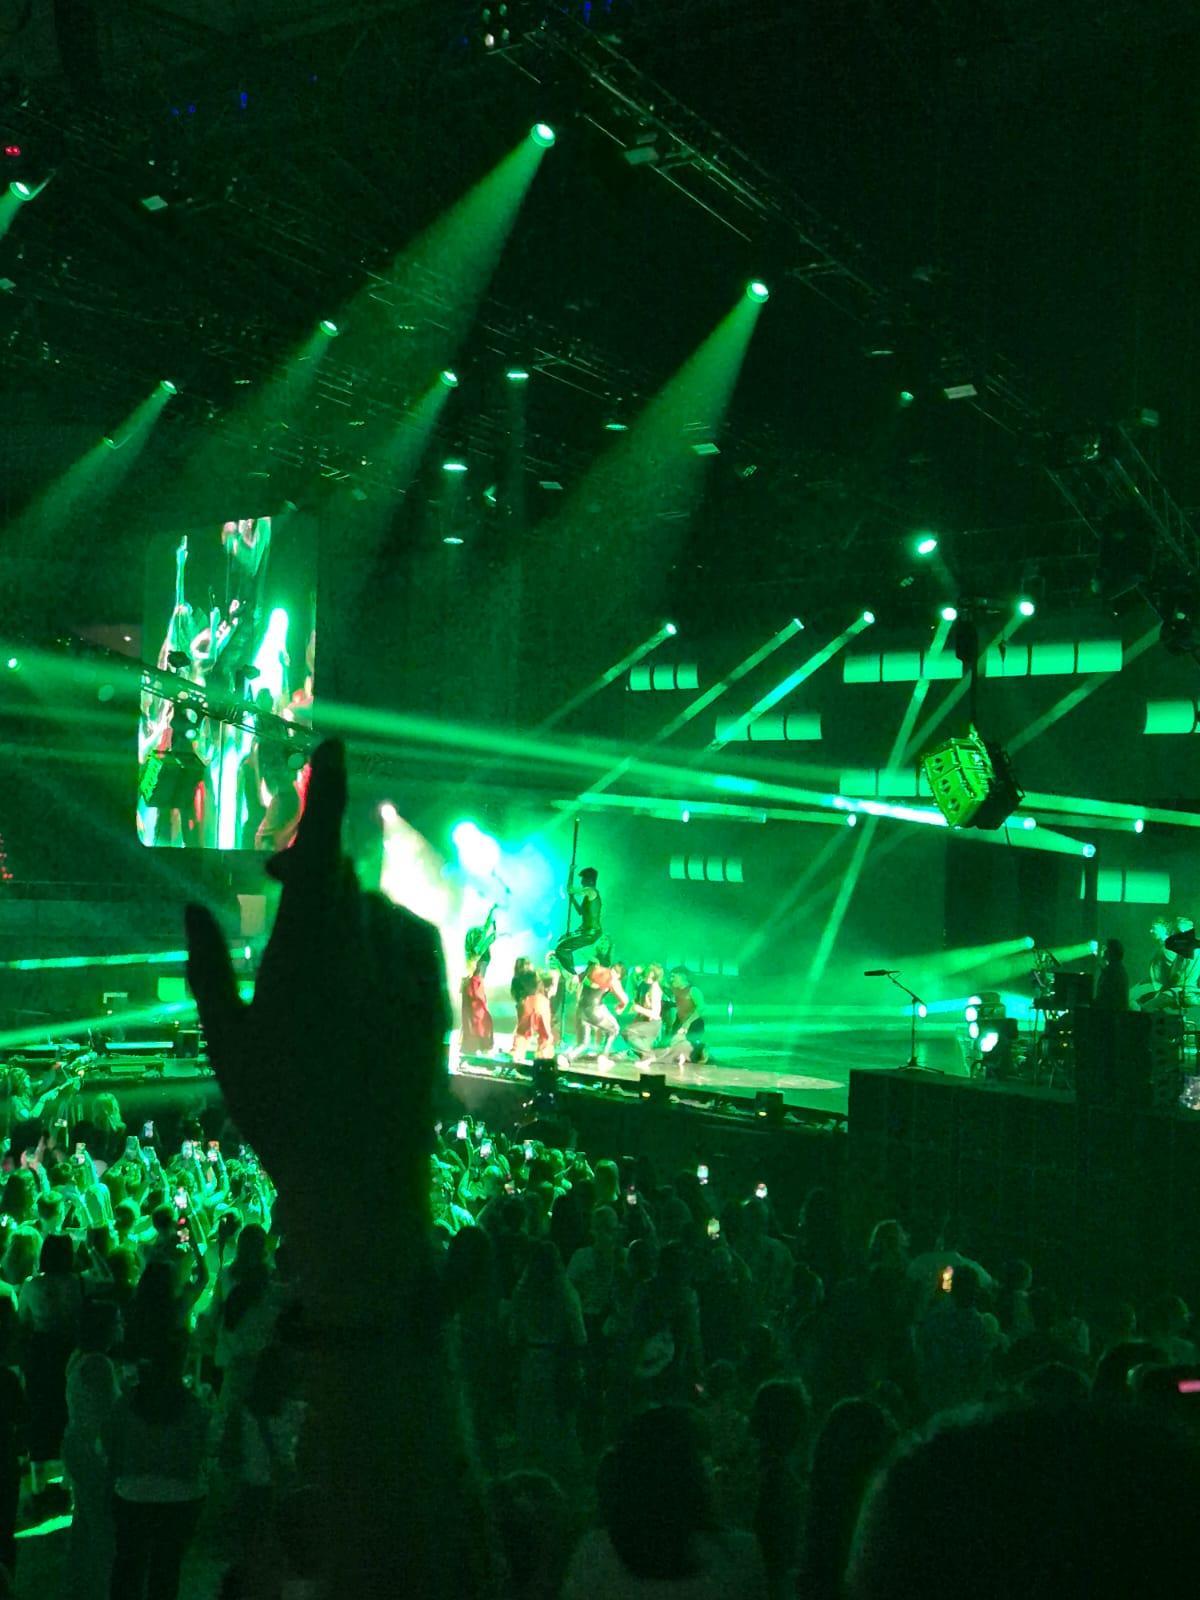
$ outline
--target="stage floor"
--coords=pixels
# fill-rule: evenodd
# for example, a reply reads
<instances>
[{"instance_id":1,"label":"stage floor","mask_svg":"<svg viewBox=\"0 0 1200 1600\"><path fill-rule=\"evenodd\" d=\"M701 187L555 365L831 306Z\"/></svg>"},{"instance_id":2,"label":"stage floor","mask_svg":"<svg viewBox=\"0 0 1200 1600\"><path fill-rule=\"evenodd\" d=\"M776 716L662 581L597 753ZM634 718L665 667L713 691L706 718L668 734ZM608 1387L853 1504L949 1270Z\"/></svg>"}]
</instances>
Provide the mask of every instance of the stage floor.
<instances>
[{"instance_id":1,"label":"stage floor","mask_svg":"<svg viewBox=\"0 0 1200 1600\"><path fill-rule=\"evenodd\" d=\"M903 1066L904 1054L893 1035L874 1038L867 1031L814 1037L800 1043L779 1041L754 1046L714 1038L709 1061L695 1065L669 1058L643 1063L630 1056L616 1055L605 1069L600 1068L595 1055L579 1056L574 1063L579 1073L633 1084L641 1071L662 1072L669 1085L751 1097L761 1090L781 1091L786 1105L818 1111L845 1114L848 1110L850 1070L894 1070ZM938 1052L939 1060L928 1064L945 1076L966 1078L948 1052ZM465 1058L480 1067L507 1065L508 1057L503 1053L494 1058Z\"/></svg>"}]
</instances>

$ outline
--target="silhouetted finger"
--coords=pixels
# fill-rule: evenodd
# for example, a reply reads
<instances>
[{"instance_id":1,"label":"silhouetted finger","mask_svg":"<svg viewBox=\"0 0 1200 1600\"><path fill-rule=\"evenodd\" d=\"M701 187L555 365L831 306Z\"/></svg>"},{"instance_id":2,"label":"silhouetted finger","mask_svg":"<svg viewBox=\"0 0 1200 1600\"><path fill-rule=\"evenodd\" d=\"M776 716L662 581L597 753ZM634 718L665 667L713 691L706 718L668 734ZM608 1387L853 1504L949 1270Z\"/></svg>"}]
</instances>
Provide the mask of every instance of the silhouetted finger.
<instances>
[{"instance_id":1,"label":"silhouetted finger","mask_svg":"<svg viewBox=\"0 0 1200 1600\"><path fill-rule=\"evenodd\" d=\"M339 861L341 852L341 834L347 799L345 747L340 740L326 740L319 745L313 754L304 810L292 848L275 856L268 865L268 873L286 884L294 880L298 874L320 877Z\"/></svg>"},{"instance_id":2,"label":"silhouetted finger","mask_svg":"<svg viewBox=\"0 0 1200 1600\"><path fill-rule=\"evenodd\" d=\"M185 924L188 947L187 974L213 1058L219 1064L228 1053L226 1049L243 1009L231 960L225 940L213 915L204 907L190 903L185 910Z\"/></svg>"}]
</instances>

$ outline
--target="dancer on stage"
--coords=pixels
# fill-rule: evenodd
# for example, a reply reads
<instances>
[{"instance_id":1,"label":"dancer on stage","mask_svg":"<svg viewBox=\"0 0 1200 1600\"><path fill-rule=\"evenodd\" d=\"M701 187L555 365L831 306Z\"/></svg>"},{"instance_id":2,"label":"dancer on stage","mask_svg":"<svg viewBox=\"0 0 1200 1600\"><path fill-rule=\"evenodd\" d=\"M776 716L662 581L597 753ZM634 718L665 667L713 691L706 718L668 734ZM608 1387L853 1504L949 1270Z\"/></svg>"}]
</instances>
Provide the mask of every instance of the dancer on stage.
<instances>
[{"instance_id":1,"label":"dancer on stage","mask_svg":"<svg viewBox=\"0 0 1200 1600\"><path fill-rule=\"evenodd\" d=\"M581 1038L572 1054L573 1058L587 1049L591 1034L599 1034L601 1041L599 1064L607 1064L609 1047L620 1034L620 1025L615 1014L605 1005L605 996L611 994L616 1003L618 1015L630 1005L622 983L624 964L612 962L612 946L604 942L586 969L579 998L578 1019Z\"/></svg>"},{"instance_id":2,"label":"dancer on stage","mask_svg":"<svg viewBox=\"0 0 1200 1600\"><path fill-rule=\"evenodd\" d=\"M709 1059L705 1041L705 1003L703 995L693 982L690 973L684 968L677 968L670 974L675 1018L673 1034L666 1053L675 1059L679 1058L683 1049L689 1050L691 1064L702 1064Z\"/></svg>"},{"instance_id":3,"label":"dancer on stage","mask_svg":"<svg viewBox=\"0 0 1200 1600\"><path fill-rule=\"evenodd\" d=\"M485 979L490 959L490 951L496 937L495 909L493 905L483 925L468 929L465 939L466 970L461 985L461 1002L462 1006L460 1050L463 1055L486 1054L492 1051L494 1044L494 1023L486 1000Z\"/></svg>"},{"instance_id":4,"label":"dancer on stage","mask_svg":"<svg viewBox=\"0 0 1200 1600\"><path fill-rule=\"evenodd\" d=\"M531 1047L537 1060L554 1060L554 1036L551 1007L551 999L557 988L559 973L549 971L537 972L530 968L514 975L513 990L518 1006L517 1026L512 1037L511 1055L514 1062L523 1064Z\"/></svg>"},{"instance_id":5,"label":"dancer on stage","mask_svg":"<svg viewBox=\"0 0 1200 1600\"><path fill-rule=\"evenodd\" d=\"M602 938L602 900L597 887L598 874L595 868L581 869L578 875L580 889L576 891L573 877L570 892L570 904L581 919L580 929L574 933L569 933L560 940L555 951L555 959L564 970L576 976L575 957L578 952L594 949Z\"/></svg>"},{"instance_id":6,"label":"dancer on stage","mask_svg":"<svg viewBox=\"0 0 1200 1600\"><path fill-rule=\"evenodd\" d=\"M663 1006L663 992L662 988L663 968L657 964L651 964L645 971L632 1004L633 1016L622 1025L623 1037L643 1060L652 1059L656 1043L662 1026Z\"/></svg>"}]
</instances>

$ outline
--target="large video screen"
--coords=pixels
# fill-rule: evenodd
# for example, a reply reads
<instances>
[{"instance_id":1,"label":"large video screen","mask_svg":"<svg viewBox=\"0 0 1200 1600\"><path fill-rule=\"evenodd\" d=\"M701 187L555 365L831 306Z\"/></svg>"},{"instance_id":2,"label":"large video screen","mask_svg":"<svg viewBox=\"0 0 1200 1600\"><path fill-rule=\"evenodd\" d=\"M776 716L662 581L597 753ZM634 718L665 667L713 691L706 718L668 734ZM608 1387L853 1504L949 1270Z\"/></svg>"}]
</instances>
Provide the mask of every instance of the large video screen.
<instances>
[{"instance_id":1,"label":"large video screen","mask_svg":"<svg viewBox=\"0 0 1200 1600\"><path fill-rule=\"evenodd\" d=\"M313 521L295 512L281 517L251 517L154 539L149 553L144 637L148 653L139 718L138 835L144 846L275 851L290 844L304 804L308 740L301 735L311 725L316 651L316 536Z\"/></svg>"}]
</instances>

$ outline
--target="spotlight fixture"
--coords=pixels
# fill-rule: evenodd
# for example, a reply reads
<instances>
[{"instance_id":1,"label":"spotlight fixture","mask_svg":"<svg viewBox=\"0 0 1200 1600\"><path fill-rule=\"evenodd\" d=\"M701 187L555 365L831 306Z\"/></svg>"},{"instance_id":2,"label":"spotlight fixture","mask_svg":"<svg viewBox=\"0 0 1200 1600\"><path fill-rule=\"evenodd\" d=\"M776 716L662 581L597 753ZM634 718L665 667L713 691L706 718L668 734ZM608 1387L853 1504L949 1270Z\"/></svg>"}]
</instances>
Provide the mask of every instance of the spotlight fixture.
<instances>
[{"instance_id":1,"label":"spotlight fixture","mask_svg":"<svg viewBox=\"0 0 1200 1600\"><path fill-rule=\"evenodd\" d=\"M628 424L615 418L605 421L604 430L615 433L628 431Z\"/></svg>"},{"instance_id":2,"label":"spotlight fixture","mask_svg":"<svg viewBox=\"0 0 1200 1600\"><path fill-rule=\"evenodd\" d=\"M1034 616L1036 611L1036 606L1034 601L1028 598L1020 598L1017 604L1017 610L1019 615L1024 618L1030 618Z\"/></svg>"},{"instance_id":3,"label":"spotlight fixture","mask_svg":"<svg viewBox=\"0 0 1200 1600\"><path fill-rule=\"evenodd\" d=\"M1145 822L1141 817L1134 820L1133 829L1135 833L1140 834L1144 832Z\"/></svg>"},{"instance_id":4,"label":"spotlight fixture","mask_svg":"<svg viewBox=\"0 0 1200 1600\"><path fill-rule=\"evenodd\" d=\"M755 279L748 284L745 291L747 299L758 304L764 303L769 299L770 291L767 285L761 280Z\"/></svg>"},{"instance_id":5,"label":"spotlight fixture","mask_svg":"<svg viewBox=\"0 0 1200 1600\"><path fill-rule=\"evenodd\" d=\"M678 631L677 626L672 622L665 622L663 631L668 636L675 636Z\"/></svg>"},{"instance_id":6,"label":"spotlight fixture","mask_svg":"<svg viewBox=\"0 0 1200 1600\"><path fill-rule=\"evenodd\" d=\"M940 615L943 622L952 623L958 619L958 613L957 608L951 605L946 605L941 608Z\"/></svg>"},{"instance_id":7,"label":"spotlight fixture","mask_svg":"<svg viewBox=\"0 0 1200 1600\"><path fill-rule=\"evenodd\" d=\"M936 536L930 533L922 533L917 536L914 548L917 555L922 557L931 555L937 550L939 541Z\"/></svg>"},{"instance_id":8,"label":"spotlight fixture","mask_svg":"<svg viewBox=\"0 0 1200 1600\"><path fill-rule=\"evenodd\" d=\"M443 538L443 544L449 546L462 546L465 540L458 536L450 535Z\"/></svg>"},{"instance_id":9,"label":"spotlight fixture","mask_svg":"<svg viewBox=\"0 0 1200 1600\"><path fill-rule=\"evenodd\" d=\"M173 396L177 394L177 385L172 381L164 378L160 380L159 387L160 391L168 396Z\"/></svg>"},{"instance_id":10,"label":"spotlight fixture","mask_svg":"<svg viewBox=\"0 0 1200 1600\"><path fill-rule=\"evenodd\" d=\"M873 611L869 610L865 610L862 614L862 620L864 624L871 625L875 623L876 617Z\"/></svg>"},{"instance_id":11,"label":"spotlight fixture","mask_svg":"<svg viewBox=\"0 0 1200 1600\"><path fill-rule=\"evenodd\" d=\"M535 145L541 148L550 148L555 144L556 136L554 129L548 124L544 122L537 122L530 131L530 137Z\"/></svg>"},{"instance_id":12,"label":"spotlight fixture","mask_svg":"<svg viewBox=\"0 0 1200 1600\"><path fill-rule=\"evenodd\" d=\"M337 324L332 320L327 318L321 320L319 324L319 331L328 337L332 338L338 336L340 331Z\"/></svg>"},{"instance_id":13,"label":"spotlight fixture","mask_svg":"<svg viewBox=\"0 0 1200 1600\"><path fill-rule=\"evenodd\" d=\"M509 383L516 385L527 383L530 377L530 373L527 369L520 367L511 367L506 373L506 378Z\"/></svg>"},{"instance_id":14,"label":"spotlight fixture","mask_svg":"<svg viewBox=\"0 0 1200 1600\"><path fill-rule=\"evenodd\" d=\"M1025 831L1037 831L1038 823L1036 818L1030 816L1022 819L1022 826Z\"/></svg>"},{"instance_id":15,"label":"spotlight fixture","mask_svg":"<svg viewBox=\"0 0 1200 1600\"><path fill-rule=\"evenodd\" d=\"M9 184L9 192L17 201L23 203L31 200L34 196L35 191L30 185L17 179Z\"/></svg>"},{"instance_id":16,"label":"spotlight fixture","mask_svg":"<svg viewBox=\"0 0 1200 1600\"><path fill-rule=\"evenodd\" d=\"M914 404L915 396L913 392L906 390L900 390L898 397L898 403L901 408L906 408Z\"/></svg>"},{"instance_id":17,"label":"spotlight fixture","mask_svg":"<svg viewBox=\"0 0 1200 1600\"><path fill-rule=\"evenodd\" d=\"M1088 842L1082 846L1082 854L1085 858L1090 859L1095 858L1098 849L1094 843Z\"/></svg>"},{"instance_id":18,"label":"spotlight fixture","mask_svg":"<svg viewBox=\"0 0 1200 1600\"><path fill-rule=\"evenodd\" d=\"M854 812L850 812L846 818L846 826L849 828L856 828L858 825L858 815Z\"/></svg>"},{"instance_id":19,"label":"spotlight fixture","mask_svg":"<svg viewBox=\"0 0 1200 1600\"><path fill-rule=\"evenodd\" d=\"M458 387L459 383L459 379L456 373L450 368L440 370L439 377L439 381L446 387L452 389Z\"/></svg>"},{"instance_id":20,"label":"spotlight fixture","mask_svg":"<svg viewBox=\"0 0 1200 1600\"><path fill-rule=\"evenodd\" d=\"M10 656L6 662L6 668L10 671L14 671L18 669L19 663L18 657Z\"/></svg>"},{"instance_id":21,"label":"spotlight fixture","mask_svg":"<svg viewBox=\"0 0 1200 1600\"><path fill-rule=\"evenodd\" d=\"M443 471L449 474L464 474L469 470L466 462L458 458L449 458L442 463Z\"/></svg>"}]
</instances>

